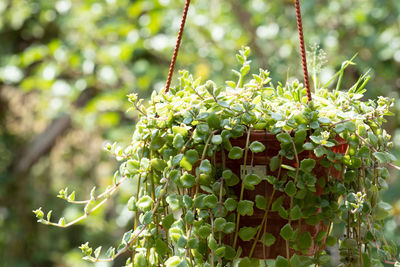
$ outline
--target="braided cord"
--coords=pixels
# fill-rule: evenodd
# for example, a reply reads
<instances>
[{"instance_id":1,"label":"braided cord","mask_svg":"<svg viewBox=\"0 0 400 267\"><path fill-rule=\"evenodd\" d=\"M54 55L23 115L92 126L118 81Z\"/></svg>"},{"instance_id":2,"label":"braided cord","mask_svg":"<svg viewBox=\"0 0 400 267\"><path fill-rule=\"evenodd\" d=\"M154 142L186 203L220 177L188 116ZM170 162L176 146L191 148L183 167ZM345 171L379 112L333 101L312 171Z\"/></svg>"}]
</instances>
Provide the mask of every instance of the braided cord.
<instances>
[{"instance_id":1,"label":"braided cord","mask_svg":"<svg viewBox=\"0 0 400 267\"><path fill-rule=\"evenodd\" d=\"M302 64L304 77L305 86L307 90L308 103L312 101L308 74L307 65L306 54L304 42L302 21L300 5L299 0L295 0L296 16L297 20L297 24L299 36L300 48Z\"/></svg>"},{"instance_id":2,"label":"braided cord","mask_svg":"<svg viewBox=\"0 0 400 267\"><path fill-rule=\"evenodd\" d=\"M303 70L305 86L307 91L308 102L312 101L308 74L307 65L306 54L304 42L303 29L302 22L300 5L299 0L295 0L296 16L297 20L297 24L299 36L300 50ZM165 88L165 93L169 91L174 69L176 64L176 61L179 50L185 24L187 16L188 9L190 4L190 0L186 0L179 31L178 34L177 40L174 51L169 70Z\"/></svg>"},{"instance_id":3,"label":"braided cord","mask_svg":"<svg viewBox=\"0 0 400 267\"><path fill-rule=\"evenodd\" d=\"M186 0L186 2L183 13L179 31L178 34L177 40L173 54L173 55L170 66L166 83L165 90L164 92L167 93L169 90L173 74L179 49L183 34L183 32L186 20L188 9L190 4L190 0Z\"/></svg>"}]
</instances>

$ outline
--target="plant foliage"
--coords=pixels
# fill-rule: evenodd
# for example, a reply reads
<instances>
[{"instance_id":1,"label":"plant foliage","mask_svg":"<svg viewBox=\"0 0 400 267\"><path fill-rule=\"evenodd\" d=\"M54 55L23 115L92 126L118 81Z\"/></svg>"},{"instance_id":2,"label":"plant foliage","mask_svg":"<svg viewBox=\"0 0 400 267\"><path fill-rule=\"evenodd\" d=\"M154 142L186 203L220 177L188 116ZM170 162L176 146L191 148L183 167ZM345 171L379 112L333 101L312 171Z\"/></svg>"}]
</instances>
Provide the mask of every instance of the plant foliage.
<instances>
[{"instance_id":1,"label":"plant foliage","mask_svg":"<svg viewBox=\"0 0 400 267\"><path fill-rule=\"evenodd\" d=\"M288 222L280 231L280 235L286 242L286 252L276 260L276 266L298 266L321 265L330 259L322 248L311 256L304 256L312 246L339 246L341 261L346 266L371 264L377 254L382 259L395 261L396 248L382 237L383 220L390 214L390 205L379 200L379 192L387 187L389 173L386 167L395 159L388 150L392 145L390 137L382 127L393 100L381 96L376 100L362 101L366 78L362 77L354 86L345 91L327 89L327 84L315 90L312 101L308 103L305 88L297 81L273 85L267 71L261 69L250 77L249 48L243 48L237 56L241 68L233 71L237 79L218 86L212 80L202 84L200 78L195 79L186 71L180 72L179 85L167 92L154 92L148 104L143 104L136 94L129 95L129 100L140 115L130 145L124 149L106 148L123 161L109 190L96 196L93 190L89 201L76 201L74 193L69 194L67 189L61 191L59 196L69 202L86 204L84 216L67 223L63 218L56 224L39 209L34 212L41 223L65 227L84 219L106 202L125 180L137 180L137 189L127 203L129 209L135 214L134 227L123 236L120 245L101 255L101 247L94 249L86 243L80 247L88 261L109 261L129 250L133 253L126 265L141 266L229 266L236 260L240 266L254 262L251 258L255 245L272 246L277 237L270 234L263 223L256 227L241 227L240 217L252 216L256 208L264 211L265 217L271 212L276 212ZM251 163L255 153L263 153L267 146L259 142L249 142L249 136L253 130L262 130L276 137L280 145L279 153L273 156L266 168L266 175L236 173L226 167L225 160L242 160L244 165ZM262 181L273 188L270 195L258 195L254 201L243 197L244 190L253 191ZM297 227L300 223L315 225L322 223L327 226L314 239L309 232L300 231ZM249 257L243 258L238 240L251 241L252 247ZM337 178L331 173L318 178L315 173L317 165L341 174ZM245 147L233 146L231 140L242 137L247 140ZM338 153L333 149L344 141L348 149ZM233 189L239 185L242 193L237 195ZM289 205L285 204L282 196L289 200ZM342 68L335 77L344 72ZM228 236L233 242L226 242ZM289 248L297 253L289 253Z\"/></svg>"}]
</instances>

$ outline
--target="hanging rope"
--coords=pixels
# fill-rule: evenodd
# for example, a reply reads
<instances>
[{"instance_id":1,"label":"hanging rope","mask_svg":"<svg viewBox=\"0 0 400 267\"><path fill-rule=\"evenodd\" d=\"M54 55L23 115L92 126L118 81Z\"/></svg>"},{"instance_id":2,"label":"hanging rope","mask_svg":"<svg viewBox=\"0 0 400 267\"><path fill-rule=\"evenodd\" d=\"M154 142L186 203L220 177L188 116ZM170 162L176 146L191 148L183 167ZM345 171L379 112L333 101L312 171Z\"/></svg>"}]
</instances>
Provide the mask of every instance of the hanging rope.
<instances>
[{"instance_id":1,"label":"hanging rope","mask_svg":"<svg viewBox=\"0 0 400 267\"><path fill-rule=\"evenodd\" d=\"M309 102L313 101L312 100L308 75L307 64L305 47L304 42L303 31L301 13L300 5L299 0L295 0L295 4L296 12L297 22L299 37L300 47L301 57L303 69L305 86L307 90L308 103Z\"/></svg>"},{"instance_id":2,"label":"hanging rope","mask_svg":"<svg viewBox=\"0 0 400 267\"><path fill-rule=\"evenodd\" d=\"M172 78L175 65L179 49L183 33L184 26L186 21L187 14L190 3L190 0L186 0L186 2L183 13L179 31L178 34L177 40L173 55L170 66L168 75L164 92L167 93L169 90Z\"/></svg>"},{"instance_id":3,"label":"hanging rope","mask_svg":"<svg viewBox=\"0 0 400 267\"><path fill-rule=\"evenodd\" d=\"M305 86L307 91L308 102L312 101L308 75L306 55L303 32L301 13L300 5L299 0L295 0L296 15L299 37L300 48L302 64L304 77ZM190 0L186 0L179 31L178 34L177 40L174 51L169 70L164 93L167 93L169 90L173 74L180 45L187 16L188 9L190 4Z\"/></svg>"}]
</instances>

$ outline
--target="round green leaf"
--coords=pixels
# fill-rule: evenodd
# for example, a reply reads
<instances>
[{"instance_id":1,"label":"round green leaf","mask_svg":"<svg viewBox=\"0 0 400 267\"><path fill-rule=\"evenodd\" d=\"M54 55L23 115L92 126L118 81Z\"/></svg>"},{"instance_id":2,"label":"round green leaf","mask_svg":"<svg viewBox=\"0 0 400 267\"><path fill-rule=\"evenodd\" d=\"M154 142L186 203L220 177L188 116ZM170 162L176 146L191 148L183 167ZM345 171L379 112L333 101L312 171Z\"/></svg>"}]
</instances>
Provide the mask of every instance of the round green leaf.
<instances>
[{"instance_id":1,"label":"round green leaf","mask_svg":"<svg viewBox=\"0 0 400 267\"><path fill-rule=\"evenodd\" d=\"M162 225L165 229L169 230L168 229L171 227L175 220L173 214L171 214L173 213L169 214L162 219Z\"/></svg>"},{"instance_id":2,"label":"round green leaf","mask_svg":"<svg viewBox=\"0 0 400 267\"><path fill-rule=\"evenodd\" d=\"M234 232L235 228L235 224L232 222L228 222L224 224L223 232L226 234L229 234Z\"/></svg>"},{"instance_id":3,"label":"round green leaf","mask_svg":"<svg viewBox=\"0 0 400 267\"><path fill-rule=\"evenodd\" d=\"M275 236L269 233L266 233L262 236L261 241L262 242L267 246L270 246L274 244L276 240Z\"/></svg>"},{"instance_id":4,"label":"round green leaf","mask_svg":"<svg viewBox=\"0 0 400 267\"><path fill-rule=\"evenodd\" d=\"M202 226L198 229L197 233L200 238L205 239L211 234L212 230L211 231L211 226L207 224Z\"/></svg>"},{"instance_id":5,"label":"round green leaf","mask_svg":"<svg viewBox=\"0 0 400 267\"><path fill-rule=\"evenodd\" d=\"M194 186L195 184L195 177L193 175L186 173L185 173L181 176L180 181L183 187L189 188Z\"/></svg>"},{"instance_id":6,"label":"round green leaf","mask_svg":"<svg viewBox=\"0 0 400 267\"><path fill-rule=\"evenodd\" d=\"M137 211L136 199L133 195L129 200L127 204L127 208L131 211Z\"/></svg>"},{"instance_id":7,"label":"round green leaf","mask_svg":"<svg viewBox=\"0 0 400 267\"><path fill-rule=\"evenodd\" d=\"M239 237L244 241L248 241L252 239L255 235L257 231L257 228L251 227L242 227L239 231Z\"/></svg>"},{"instance_id":8,"label":"round green leaf","mask_svg":"<svg viewBox=\"0 0 400 267\"><path fill-rule=\"evenodd\" d=\"M307 142L303 144L303 148L306 150L313 150L314 149L314 145L310 142Z\"/></svg>"},{"instance_id":9,"label":"round green leaf","mask_svg":"<svg viewBox=\"0 0 400 267\"><path fill-rule=\"evenodd\" d=\"M278 256L275 262L275 267L287 267L289 266L288 261L287 259L281 256Z\"/></svg>"},{"instance_id":10,"label":"round green leaf","mask_svg":"<svg viewBox=\"0 0 400 267\"><path fill-rule=\"evenodd\" d=\"M193 238L189 240L188 243L188 247L192 249L197 249L198 247L198 240L195 238Z\"/></svg>"},{"instance_id":11,"label":"round green leaf","mask_svg":"<svg viewBox=\"0 0 400 267\"><path fill-rule=\"evenodd\" d=\"M135 175L140 168L140 162L136 160L128 160L126 164L127 171L132 175Z\"/></svg>"},{"instance_id":12,"label":"round green leaf","mask_svg":"<svg viewBox=\"0 0 400 267\"><path fill-rule=\"evenodd\" d=\"M302 217L302 213L300 207L297 205L295 205L290 211L290 218L293 220L298 220Z\"/></svg>"},{"instance_id":13,"label":"round green leaf","mask_svg":"<svg viewBox=\"0 0 400 267\"><path fill-rule=\"evenodd\" d=\"M150 145L150 148L153 150L159 150L164 144L164 140L159 136L154 136L156 137L152 138Z\"/></svg>"},{"instance_id":14,"label":"round green leaf","mask_svg":"<svg viewBox=\"0 0 400 267\"><path fill-rule=\"evenodd\" d=\"M271 172L273 172L279 168L280 164L280 160L279 156L275 156L271 158L270 163L270 168Z\"/></svg>"},{"instance_id":15,"label":"round green leaf","mask_svg":"<svg viewBox=\"0 0 400 267\"><path fill-rule=\"evenodd\" d=\"M179 155L175 155L172 159L172 166L176 166L180 163L183 158L183 154L177 154Z\"/></svg>"},{"instance_id":16,"label":"round green leaf","mask_svg":"<svg viewBox=\"0 0 400 267\"><path fill-rule=\"evenodd\" d=\"M223 231L224 227L226 223L226 222L225 218L219 217L214 220L214 223L215 231Z\"/></svg>"},{"instance_id":17,"label":"round green leaf","mask_svg":"<svg viewBox=\"0 0 400 267\"><path fill-rule=\"evenodd\" d=\"M336 237L332 236L328 236L326 239L325 244L326 242L326 245L331 247L335 245L337 241Z\"/></svg>"},{"instance_id":18,"label":"round green leaf","mask_svg":"<svg viewBox=\"0 0 400 267\"><path fill-rule=\"evenodd\" d=\"M182 203L179 197L181 196L173 195L169 195L166 199L167 202L169 206L173 211L176 210L180 209L182 207Z\"/></svg>"},{"instance_id":19,"label":"round green leaf","mask_svg":"<svg viewBox=\"0 0 400 267\"><path fill-rule=\"evenodd\" d=\"M134 259L135 263L135 267L146 267L147 265L147 260L145 256L141 253L136 253ZM172 266L167 266L170 267L174 267Z\"/></svg>"},{"instance_id":20,"label":"round green leaf","mask_svg":"<svg viewBox=\"0 0 400 267\"><path fill-rule=\"evenodd\" d=\"M319 231L315 239L319 242L323 240L327 233L328 232L324 230L320 230L322 231Z\"/></svg>"},{"instance_id":21,"label":"round green leaf","mask_svg":"<svg viewBox=\"0 0 400 267\"><path fill-rule=\"evenodd\" d=\"M212 234L210 234L207 239L207 243L209 248L214 251L218 248L218 245L215 239Z\"/></svg>"},{"instance_id":22,"label":"round green leaf","mask_svg":"<svg viewBox=\"0 0 400 267\"><path fill-rule=\"evenodd\" d=\"M188 135L188 130L186 128L177 126L173 126L172 129L172 130L174 134L178 134L178 132L181 136L182 134L182 137L187 137Z\"/></svg>"},{"instance_id":23,"label":"round green leaf","mask_svg":"<svg viewBox=\"0 0 400 267\"><path fill-rule=\"evenodd\" d=\"M217 129L220 128L220 120L218 116L213 112L210 112L207 119L208 126L213 129Z\"/></svg>"},{"instance_id":24,"label":"round green leaf","mask_svg":"<svg viewBox=\"0 0 400 267\"><path fill-rule=\"evenodd\" d=\"M329 118L325 117L320 117L319 116L318 121L323 124L327 124L331 123L331 120Z\"/></svg>"},{"instance_id":25,"label":"round green leaf","mask_svg":"<svg viewBox=\"0 0 400 267\"><path fill-rule=\"evenodd\" d=\"M153 202L153 200L150 196L144 195L146 196L141 197L137 202L136 204L140 210L144 211L149 209L151 206Z\"/></svg>"},{"instance_id":26,"label":"round green leaf","mask_svg":"<svg viewBox=\"0 0 400 267\"><path fill-rule=\"evenodd\" d=\"M168 247L166 243L159 238L156 241L155 249L157 253L161 255L165 255L167 253L168 249Z\"/></svg>"},{"instance_id":27,"label":"round green leaf","mask_svg":"<svg viewBox=\"0 0 400 267\"><path fill-rule=\"evenodd\" d=\"M224 170L222 174L223 179L224 178L226 185L230 186L234 186L238 184L240 181L238 176L234 174L231 170Z\"/></svg>"},{"instance_id":28,"label":"round green leaf","mask_svg":"<svg viewBox=\"0 0 400 267\"><path fill-rule=\"evenodd\" d=\"M247 200L241 200L238 204L237 209L239 214L243 216L248 215L248 216L252 216L253 214L253 208L254 202Z\"/></svg>"},{"instance_id":29,"label":"round green leaf","mask_svg":"<svg viewBox=\"0 0 400 267\"><path fill-rule=\"evenodd\" d=\"M236 251L230 246L228 245L223 246L225 247L225 253L224 257L228 260L230 260L234 259L236 255Z\"/></svg>"},{"instance_id":30,"label":"round green leaf","mask_svg":"<svg viewBox=\"0 0 400 267\"><path fill-rule=\"evenodd\" d=\"M191 197L188 195L184 195L183 197L183 201L186 208L188 209L192 208L193 204L193 200L192 197Z\"/></svg>"},{"instance_id":31,"label":"round green leaf","mask_svg":"<svg viewBox=\"0 0 400 267\"><path fill-rule=\"evenodd\" d=\"M220 258L223 257L224 257L226 249L223 245L222 247L217 248L215 251L215 255Z\"/></svg>"},{"instance_id":32,"label":"round green leaf","mask_svg":"<svg viewBox=\"0 0 400 267\"><path fill-rule=\"evenodd\" d=\"M292 139L290 135L288 133L284 132L282 133L281 133L276 136L279 142L283 144L287 144L291 143Z\"/></svg>"},{"instance_id":33,"label":"round green leaf","mask_svg":"<svg viewBox=\"0 0 400 267\"><path fill-rule=\"evenodd\" d=\"M214 135L211 140L212 143L216 145L220 145L222 142L223 141L221 135Z\"/></svg>"},{"instance_id":34,"label":"round green leaf","mask_svg":"<svg viewBox=\"0 0 400 267\"><path fill-rule=\"evenodd\" d=\"M214 195L207 195L204 199L204 203L208 208L212 209L216 206L218 202L218 198Z\"/></svg>"},{"instance_id":35,"label":"round green leaf","mask_svg":"<svg viewBox=\"0 0 400 267\"><path fill-rule=\"evenodd\" d=\"M185 216L185 221L189 224L193 223L193 222L195 218L193 212L190 210L188 210Z\"/></svg>"},{"instance_id":36,"label":"round green leaf","mask_svg":"<svg viewBox=\"0 0 400 267\"><path fill-rule=\"evenodd\" d=\"M236 209L237 205L237 204L236 200L232 199L233 198L229 198L225 200L224 204L225 208L229 211L234 211Z\"/></svg>"},{"instance_id":37,"label":"round green leaf","mask_svg":"<svg viewBox=\"0 0 400 267\"><path fill-rule=\"evenodd\" d=\"M202 160L199 168L200 172L207 174L211 174L212 172L212 166L209 160L207 159L203 160Z\"/></svg>"},{"instance_id":38,"label":"round green leaf","mask_svg":"<svg viewBox=\"0 0 400 267\"><path fill-rule=\"evenodd\" d=\"M325 153L326 155L326 151L327 151L324 147L320 146L319 146L315 148L314 151L315 156L318 158L322 157Z\"/></svg>"},{"instance_id":39,"label":"round green leaf","mask_svg":"<svg viewBox=\"0 0 400 267\"><path fill-rule=\"evenodd\" d=\"M302 250L305 250L309 248L312 244L312 238L310 233L308 232L303 232L298 236L297 243L298 247Z\"/></svg>"},{"instance_id":40,"label":"round green leaf","mask_svg":"<svg viewBox=\"0 0 400 267\"><path fill-rule=\"evenodd\" d=\"M189 150L188 149L185 153L185 156L188 162L193 165L199 160L199 155L197 151L193 149Z\"/></svg>"},{"instance_id":41,"label":"round green leaf","mask_svg":"<svg viewBox=\"0 0 400 267\"><path fill-rule=\"evenodd\" d=\"M174 148L178 149L179 150L183 147L185 142L183 137L180 133L176 134L173 140L173 144Z\"/></svg>"},{"instance_id":42,"label":"round green leaf","mask_svg":"<svg viewBox=\"0 0 400 267\"><path fill-rule=\"evenodd\" d=\"M204 208L205 204L204 200L205 196L204 194L199 194L194 200L194 207L199 208L197 209L201 209Z\"/></svg>"},{"instance_id":43,"label":"round green leaf","mask_svg":"<svg viewBox=\"0 0 400 267\"><path fill-rule=\"evenodd\" d=\"M313 159L304 159L301 161L300 168L301 170L305 172L310 173L315 166L316 165L316 161Z\"/></svg>"},{"instance_id":44,"label":"round green leaf","mask_svg":"<svg viewBox=\"0 0 400 267\"><path fill-rule=\"evenodd\" d=\"M382 201L378 203L377 204L374 208L374 215L376 220L382 220L389 216L391 209L392 211L392 206L389 204L385 202Z\"/></svg>"},{"instance_id":45,"label":"round green leaf","mask_svg":"<svg viewBox=\"0 0 400 267\"><path fill-rule=\"evenodd\" d=\"M384 164L388 163L389 161L390 163L390 159L386 152L374 152L373 154L376 159L378 159L379 163Z\"/></svg>"},{"instance_id":46,"label":"round green leaf","mask_svg":"<svg viewBox=\"0 0 400 267\"><path fill-rule=\"evenodd\" d=\"M291 197L295 195L297 190L295 185L293 181L290 181L286 184L285 189L285 193L290 196L291 196Z\"/></svg>"},{"instance_id":47,"label":"round green leaf","mask_svg":"<svg viewBox=\"0 0 400 267\"><path fill-rule=\"evenodd\" d=\"M281 228L280 233L280 234L284 240L288 240L292 238L293 234L293 230L290 224L289 223L287 224Z\"/></svg>"},{"instance_id":48,"label":"round green leaf","mask_svg":"<svg viewBox=\"0 0 400 267\"><path fill-rule=\"evenodd\" d=\"M257 208L262 210L266 210L265 209L267 205L267 201L264 197L260 195L256 195L256 200L255 198L256 206Z\"/></svg>"},{"instance_id":49,"label":"round green leaf","mask_svg":"<svg viewBox=\"0 0 400 267\"><path fill-rule=\"evenodd\" d=\"M208 125L209 124L201 123L199 124L198 124L196 128L199 133L202 134L208 134L210 131L210 129Z\"/></svg>"},{"instance_id":50,"label":"round green leaf","mask_svg":"<svg viewBox=\"0 0 400 267\"><path fill-rule=\"evenodd\" d=\"M303 144L306 139L307 135L307 131L303 129L299 130L297 130L294 137L294 142L297 144L301 144L299 145Z\"/></svg>"},{"instance_id":51,"label":"round green leaf","mask_svg":"<svg viewBox=\"0 0 400 267\"><path fill-rule=\"evenodd\" d=\"M161 172L167 167L167 163L163 160L158 158L155 158L151 160L151 167L156 170Z\"/></svg>"},{"instance_id":52,"label":"round green leaf","mask_svg":"<svg viewBox=\"0 0 400 267\"><path fill-rule=\"evenodd\" d=\"M180 164L180 166L183 168L187 171L191 171L192 169L192 165L188 160L186 156L185 156L181 159Z\"/></svg>"},{"instance_id":53,"label":"round green leaf","mask_svg":"<svg viewBox=\"0 0 400 267\"><path fill-rule=\"evenodd\" d=\"M232 148L229 152L228 157L231 159L238 159L242 158L243 154L243 149L237 146L233 147Z\"/></svg>"},{"instance_id":54,"label":"round green leaf","mask_svg":"<svg viewBox=\"0 0 400 267\"><path fill-rule=\"evenodd\" d=\"M180 257L176 256L173 256L169 258L165 263L166 267L176 267L180 264L181 260Z\"/></svg>"},{"instance_id":55,"label":"round green leaf","mask_svg":"<svg viewBox=\"0 0 400 267\"><path fill-rule=\"evenodd\" d=\"M349 131L351 132L355 132L356 130L356 126L354 122L352 121L348 121L344 123L344 127Z\"/></svg>"},{"instance_id":56,"label":"round green leaf","mask_svg":"<svg viewBox=\"0 0 400 267\"><path fill-rule=\"evenodd\" d=\"M262 180L258 175L254 174L247 174L245 177L243 182L246 189L250 190L254 190L256 185L258 185Z\"/></svg>"},{"instance_id":57,"label":"round green leaf","mask_svg":"<svg viewBox=\"0 0 400 267\"><path fill-rule=\"evenodd\" d=\"M249 145L250 150L254 153L259 153L264 151L265 150L265 146L260 142L259 141L256 141L252 142L250 146Z\"/></svg>"}]
</instances>

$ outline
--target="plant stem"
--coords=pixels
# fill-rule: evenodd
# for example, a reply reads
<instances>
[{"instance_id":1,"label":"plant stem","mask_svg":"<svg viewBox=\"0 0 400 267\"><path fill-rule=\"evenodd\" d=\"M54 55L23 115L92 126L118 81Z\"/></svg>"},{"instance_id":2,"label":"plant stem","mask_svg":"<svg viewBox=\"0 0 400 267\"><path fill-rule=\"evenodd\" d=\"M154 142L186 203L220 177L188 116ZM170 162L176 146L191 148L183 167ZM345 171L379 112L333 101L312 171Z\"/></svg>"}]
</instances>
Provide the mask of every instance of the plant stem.
<instances>
[{"instance_id":1,"label":"plant stem","mask_svg":"<svg viewBox=\"0 0 400 267\"><path fill-rule=\"evenodd\" d=\"M219 217L222 217L222 205L223 205L222 201L223 185L223 179L221 176L220 181L220 189L219 204L220 208L219 211L220 209ZM219 235L219 244L221 244L222 234L220 230Z\"/></svg>"},{"instance_id":2,"label":"plant stem","mask_svg":"<svg viewBox=\"0 0 400 267\"><path fill-rule=\"evenodd\" d=\"M143 224L142 227L130 241L120 250L118 252L113 258L97 259L93 257L91 258L93 261L94 262L110 262L127 251L132 244L136 241L141 233L147 228L149 224ZM166 193L166 190L160 190L163 192L157 200L156 204L155 204L153 209L151 211L153 215L157 210L162 200ZM162 189L164 189L168 187L170 180L169 178Z\"/></svg>"},{"instance_id":3,"label":"plant stem","mask_svg":"<svg viewBox=\"0 0 400 267\"><path fill-rule=\"evenodd\" d=\"M247 132L247 136L245 149L244 162L244 167L240 178L241 180L243 179L246 173L246 167L247 161L248 151L250 136L250 131L251 133L250 127ZM234 238L233 247L235 250L237 241L238 236L240 220L240 215L237 211L236 225ZM239 202L243 199L244 189L244 185L243 181L242 181L241 186L241 190L240 195Z\"/></svg>"},{"instance_id":4,"label":"plant stem","mask_svg":"<svg viewBox=\"0 0 400 267\"><path fill-rule=\"evenodd\" d=\"M294 152L296 163L296 172L294 182L294 184L297 188L297 181L299 173L300 164L297 151L296 146L293 140L291 138L291 141ZM293 205L293 196L290 196L290 202L288 218L288 223L291 227L291 221L290 210L292 209ZM290 240L286 240L286 254L288 262L290 260L289 241Z\"/></svg>"},{"instance_id":5,"label":"plant stem","mask_svg":"<svg viewBox=\"0 0 400 267\"><path fill-rule=\"evenodd\" d=\"M260 236L260 234L263 228L263 225L266 224L266 223L268 219L268 215L273 198L276 191L276 189L274 188L268 202L263 218L259 228L257 232L256 236L249 254L249 257L252 257L253 254L258 241ZM266 228L265 226L264 230Z\"/></svg>"},{"instance_id":6,"label":"plant stem","mask_svg":"<svg viewBox=\"0 0 400 267\"><path fill-rule=\"evenodd\" d=\"M361 216L359 213L358 218L358 235L357 233L358 239L359 252L360 256L359 258L360 264L360 266L363 267L362 252L362 248L361 231Z\"/></svg>"},{"instance_id":7,"label":"plant stem","mask_svg":"<svg viewBox=\"0 0 400 267\"><path fill-rule=\"evenodd\" d=\"M258 241L263 227L262 227L265 223L264 232L266 232L266 228L267 224L268 216L269 211L272 204L273 198L276 191L276 189L274 188L270 197L268 201L266 209L261 223L257 233L251 249L249 255L250 258L253 255L256 245ZM280 161L277 178L279 180L281 172L282 156L280 157Z\"/></svg>"},{"instance_id":8,"label":"plant stem","mask_svg":"<svg viewBox=\"0 0 400 267\"><path fill-rule=\"evenodd\" d=\"M209 136L207 140L204 148L202 153L201 160L201 162L205 158L208 146L211 140L213 135L214 135L214 132L212 132ZM200 176L199 174L196 180L196 186L195 195L196 197L199 191L200 183L199 185L200 181Z\"/></svg>"},{"instance_id":9,"label":"plant stem","mask_svg":"<svg viewBox=\"0 0 400 267\"><path fill-rule=\"evenodd\" d=\"M377 152L377 151L374 146L368 143L367 140L366 140L358 134L356 132L355 135L367 145L368 145L373 152ZM387 165L392 167L398 170L400 170L400 167L393 164L389 162L388 164L387 162Z\"/></svg>"},{"instance_id":10,"label":"plant stem","mask_svg":"<svg viewBox=\"0 0 400 267\"><path fill-rule=\"evenodd\" d=\"M64 225L59 224L48 221L42 221L41 223L48 225L64 228L67 228L83 220L89 216L92 213L99 208L109 200L109 198L105 198L98 204L90 210L80 217ZM108 191L108 196L110 196L115 192L122 183L124 181L128 178L124 175L121 179L119 183L115 184L119 186L112 187L114 188L110 191Z\"/></svg>"},{"instance_id":11,"label":"plant stem","mask_svg":"<svg viewBox=\"0 0 400 267\"><path fill-rule=\"evenodd\" d=\"M341 84L344 72L344 68L342 71L341 69L338 80L336 87L336 89L334 90L339 91Z\"/></svg>"},{"instance_id":12,"label":"plant stem","mask_svg":"<svg viewBox=\"0 0 400 267\"><path fill-rule=\"evenodd\" d=\"M225 152L223 147L221 144L221 148L222 166L222 167L223 172L226 168L226 163ZM220 198L220 217L222 213L222 205L223 205L222 201L222 197L223 183L223 178L221 178ZM219 235L219 244L221 244L222 240L222 232L220 232Z\"/></svg>"},{"instance_id":13,"label":"plant stem","mask_svg":"<svg viewBox=\"0 0 400 267\"><path fill-rule=\"evenodd\" d=\"M139 176L137 184L136 201L139 199L139 195L141 184L141 179L142 173L140 173ZM134 231L137 229L138 221L139 220L138 211L135 212L134 225ZM134 267L134 261L136 250L137 249L133 248L132 253L132 263ZM144 148L146 144L147 143L143 143L142 151L140 161L144 156ZM136 245L136 241L132 244Z\"/></svg>"},{"instance_id":14,"label":"plant stem","mask_svg":"<svg viewBox=\"0 0 400 267\"><path fill-rule=\"evenodd\" d=\"M212 234L213 238L215 237L214 228L214 220L212 212L209 212L210 216L211 224ZM211 255L210 253L211 259L212 267L216 266L214 264L214 252L211 248Z\"/></svg>"},{"instance_id":15,"label":"plant stem","mask_svg":"<svg viewBox=\"0 0 400 267\"><path fill-rule=\"evenodd\" d=\"M105 191L99 195L97 196L93 199L83 200L79 201L73 200L74 201L66 199L68 203L77 204L87 204L94 200L96 201L96 200L109 196L109 194L112 194L122 183L126 178L127 180L127 176L123 176L120 181L113 186L114 187L109 188Z\"/></svg>"}]
</instances>

